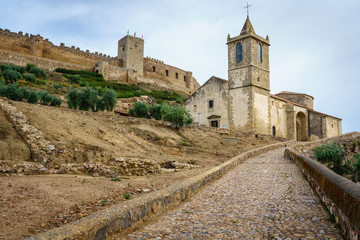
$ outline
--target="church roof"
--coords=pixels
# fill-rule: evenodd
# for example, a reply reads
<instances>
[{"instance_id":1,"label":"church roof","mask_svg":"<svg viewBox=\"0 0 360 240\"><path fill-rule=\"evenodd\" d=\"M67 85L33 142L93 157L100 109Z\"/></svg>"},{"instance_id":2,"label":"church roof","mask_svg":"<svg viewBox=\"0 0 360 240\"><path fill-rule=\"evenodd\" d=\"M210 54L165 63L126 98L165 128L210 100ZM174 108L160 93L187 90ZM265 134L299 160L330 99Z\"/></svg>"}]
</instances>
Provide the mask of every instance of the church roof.
<instances>
[{"instance_id":1,"label":"church roof","mask_svg":"<svg viewBox=\"0 0 360 240\"><path fill-rule=\"evenodd\" d=\"M270 97L276 99L280 100L281 101L287 102L293 105L301 107L306 109L312 112L313 112L326 116L341 120L343 119L336 117L320 112L314 110L301 104L297 103L294 102L284 98L276 95L270 94ZM280 92L283 93L292 93L290 92ZM305 94L304 94L302 95L307 95Z\"/></svg>"},{"instance_id":2,"label":"church roof","mask_svg":"<svg viewBox=\"0 0 360 240\"><path fill-rule=\"evenodd\" d=\"M298 95L304 95L312 98L313 100L314 98L314 97L310 95L302 93L293 92L287 91L283 91L274 95L278 95L276 96L283 94Z\"/></svg>"},{"instance_id":3,"label":"church roof","mask_svg":"<svg viewBox=\"0 0 360 240\"><path fill-rule=\"evenodd\" d=\"M242 29L240 35L244 35L250 33L254 33L255 35L255 31L248 16Z\"/></svg>"}]
</instances>

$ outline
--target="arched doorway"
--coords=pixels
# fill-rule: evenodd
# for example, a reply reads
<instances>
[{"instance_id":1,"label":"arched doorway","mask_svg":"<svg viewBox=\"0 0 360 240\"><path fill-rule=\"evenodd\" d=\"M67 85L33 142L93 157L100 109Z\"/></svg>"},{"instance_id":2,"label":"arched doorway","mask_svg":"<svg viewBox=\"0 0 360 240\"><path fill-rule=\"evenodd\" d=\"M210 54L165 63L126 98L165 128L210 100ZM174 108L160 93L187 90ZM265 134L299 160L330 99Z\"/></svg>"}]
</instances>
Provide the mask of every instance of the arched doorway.
<instances>
[{"instance_id":1,"label":"arched doorway","mask_svg":"<svg viewBox=\"0 0 360 240\"><path fill-rule=\"evenodd\" d=\"M302 112L298 112L296 116L296 140L299 141L306 141L307 139L307 132L306 119L306 115Z\"/></svg>"}]
</instances>

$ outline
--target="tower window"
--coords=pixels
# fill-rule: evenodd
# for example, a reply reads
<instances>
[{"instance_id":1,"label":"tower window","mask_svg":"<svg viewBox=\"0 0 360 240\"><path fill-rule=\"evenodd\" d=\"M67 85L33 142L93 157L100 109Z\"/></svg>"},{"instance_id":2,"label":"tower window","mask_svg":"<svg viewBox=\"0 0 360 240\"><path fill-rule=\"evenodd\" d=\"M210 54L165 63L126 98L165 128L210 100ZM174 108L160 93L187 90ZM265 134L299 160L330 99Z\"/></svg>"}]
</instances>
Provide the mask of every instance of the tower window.
<instances>
[{"instance_id":1,"label":"tower window","mask_svg":"<svg viewBox=\"0 0 360 240\"><path fill-rule=\"evenodd\" d=\"M213 100L209 100L209 108L212 109L214 104L213 105Z\"/></svg>"},{"instance_id":2,"label":"tower window","mask_svg":"<svg viewBox=\"0 0 360 240\"><path fill-rule=\"evenodd\" d=\"M261 63L262 61L262 47L260 43L258 45L258 62Z\"/></svg>"},{"instance_id":3,"label":"tower window","mask_svg":"<svg viewBox=\"0 0 360 240\"><path fill-rule=\"evenodd\" d=\"M186 76L184 76L184 80L186 83Z\"/></svg>"},{"instance_id":4,"label":"tower window","mask_svg":"<svg viewBox=\"0 0 360 240\"><path fill-rule=\"evenodd\" d=\"M243 57L242 54L242 44L240 43L239 42L236 46L236 59L237 63L242 62Z\"/></svg>"},{"instance_id":5,"label":"tower window","mask_svg":"<svg viewBox=\"0 0 360 240\"><path fill-rule=\"evenodd\" d=\"M152 68L153 73L154 72L156 72L156 67L154 65Z\"/></svg>"},{"instance_id":6,"label":"tower window","mask_svg":"<svg viewBox=\"0 0 360 240\"><path fill-rule=\"evenodd\" d=\"M165 70L165 75L168 76L169 76L169 71L167 70Z\"/></svg>"},{"instance_id":7,"label":"tower window","mask_svg":"<svg viewBox=\"0 0 360 240\"><path fill-rule=\"evenodd\" d=\"M178 73L175 73L175 76L177 80L178 78Z\"/></svg>"}]
</instances>

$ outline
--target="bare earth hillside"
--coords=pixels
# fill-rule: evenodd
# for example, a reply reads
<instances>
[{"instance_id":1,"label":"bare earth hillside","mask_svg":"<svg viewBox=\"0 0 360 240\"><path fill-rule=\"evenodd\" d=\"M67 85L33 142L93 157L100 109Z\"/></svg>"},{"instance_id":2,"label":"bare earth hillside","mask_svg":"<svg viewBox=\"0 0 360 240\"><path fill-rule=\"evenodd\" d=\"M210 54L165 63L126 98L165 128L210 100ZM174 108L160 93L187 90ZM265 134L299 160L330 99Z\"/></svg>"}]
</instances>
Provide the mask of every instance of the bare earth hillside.
<instances>
[{"instance_id":1,"label":"bare earth hillside","mask_svg":"<svg viewBox=\"0 0 360 240\"><path fill-rule=\"evenodd\" d=\"M111 181L111 178L97 173L76 171L77 168L62 172L66 174L29 175L21 173L2 174L0 184L0 239L17 239L26 237L80 218L100 209L104 208L121 201L125 201L124 194L129 193L132 198L166 187L173 183L198 174L229 159L242 152L279 141L270 137L257 137L239 133L202 127L185 127L177 130L169 124L159 121L118 116L113 113L94 113L46 106L32 105L21 102L11 102L15 107L26 115L29 123L41 131L45 137L55 148L56 161L52 165L55 172L68 163L78 166L91 163L100 163L110 169L118 169L121 181ZM1 160L12 161L16 162L29 160L30 152L26 145L0 110L0 133L8 133L0 135ZM146 161L161 166L153 172L137 171L136 177L133 171L122 171L123 166L132 163L137 165L137 161ZM10 134L12 143L4 138Z\"/></svg>"}]
</instances>

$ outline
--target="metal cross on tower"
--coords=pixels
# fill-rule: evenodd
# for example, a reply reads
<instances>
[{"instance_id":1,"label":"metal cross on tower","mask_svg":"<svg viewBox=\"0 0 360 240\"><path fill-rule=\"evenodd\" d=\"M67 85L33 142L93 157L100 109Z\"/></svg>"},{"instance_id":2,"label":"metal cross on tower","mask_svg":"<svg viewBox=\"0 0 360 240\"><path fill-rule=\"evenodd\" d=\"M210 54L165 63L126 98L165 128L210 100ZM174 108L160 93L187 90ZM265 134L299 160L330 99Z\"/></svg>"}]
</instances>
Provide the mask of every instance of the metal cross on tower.
<instances>
[{"instance_id":1,"label":"metal cross on tower","mask_svg":"<svg viewBox=\"0 0 360 240\"><path fill-rule=\"evenodd\" d=\"M247 6L243 8L247 8L247 15L249 18L249 8L253 5L249 5L247 1Z\"/></svg>"}]
</instances>

